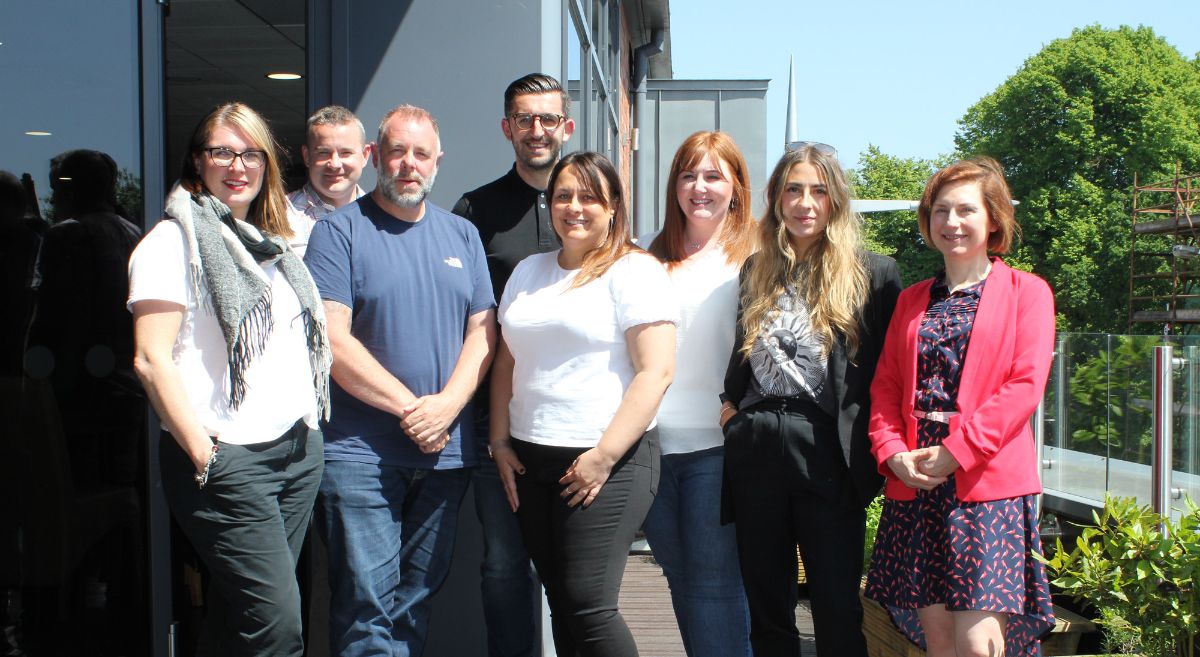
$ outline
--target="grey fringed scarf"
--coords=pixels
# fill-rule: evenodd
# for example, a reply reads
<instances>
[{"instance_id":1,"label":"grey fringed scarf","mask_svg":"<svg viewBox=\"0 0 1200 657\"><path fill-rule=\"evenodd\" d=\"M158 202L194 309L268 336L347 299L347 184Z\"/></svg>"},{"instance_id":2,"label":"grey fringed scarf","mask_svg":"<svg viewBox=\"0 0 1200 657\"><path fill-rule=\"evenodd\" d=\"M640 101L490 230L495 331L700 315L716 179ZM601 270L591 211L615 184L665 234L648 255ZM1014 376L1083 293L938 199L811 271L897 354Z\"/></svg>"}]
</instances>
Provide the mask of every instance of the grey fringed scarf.
<instances>
[{"instance_id":1,"label":"grey fringed scarf","mask_svg":"<svg viewBox=\"0 0 1200 657\"><path fill-rule=\"evenodd\" d=\"M228 347L230 406L236 410L246 395L245 371L251 361L264 350L273 327L270 309L272 300L269 282L255 258L237 236L231 236L220 228L226 222L251 238L261 234L246 222L233 220L228 207L207 193L192 194L177 184L168 197L166 214L181 226L187 242L190 280L195 297L215 315ZM295 292L300 301L319 412L326 420L329 416L329 375L332 358L328 342L323 307L316 287L306 267L278 236L261 233L264 242L274 245L279 252L262 260L262 265L274 263Z\"/></svg>"}]
</instances>

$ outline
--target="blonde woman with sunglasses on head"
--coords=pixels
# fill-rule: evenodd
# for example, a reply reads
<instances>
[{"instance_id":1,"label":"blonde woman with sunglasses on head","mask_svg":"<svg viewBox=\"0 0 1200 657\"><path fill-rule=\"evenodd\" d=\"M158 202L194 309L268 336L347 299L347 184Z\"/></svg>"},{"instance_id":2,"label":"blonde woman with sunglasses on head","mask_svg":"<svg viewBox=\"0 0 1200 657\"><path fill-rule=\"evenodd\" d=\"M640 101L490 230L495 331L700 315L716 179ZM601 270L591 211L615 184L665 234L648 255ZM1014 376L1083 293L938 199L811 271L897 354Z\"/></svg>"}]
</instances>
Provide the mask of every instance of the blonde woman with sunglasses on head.
<instances>
[{"instance_id":1,"label":"blonde woman with sunglasses on head","mask_svg":"<svg viewBox=\"0 0 1200 657\"><path fill-rule=\"evenodd\" d=\"M832 146L804 141L791 145L774 169L768 184L768 209L759 223L758 250L742 269L736 337L725 380L721 418L725 439L724 519L735 523L739 560L751 616L751 643L756 657L799 657L801 644L793 615L797 600L797 545L806 567L818 654L842 657L866 657L859 598L866 507L878 492L882 479L870 454L867 436L868 390L885 331L901 286L895 261L863 250L859 217L850 211L850 189Z\"/></svg>"}]
</instances>

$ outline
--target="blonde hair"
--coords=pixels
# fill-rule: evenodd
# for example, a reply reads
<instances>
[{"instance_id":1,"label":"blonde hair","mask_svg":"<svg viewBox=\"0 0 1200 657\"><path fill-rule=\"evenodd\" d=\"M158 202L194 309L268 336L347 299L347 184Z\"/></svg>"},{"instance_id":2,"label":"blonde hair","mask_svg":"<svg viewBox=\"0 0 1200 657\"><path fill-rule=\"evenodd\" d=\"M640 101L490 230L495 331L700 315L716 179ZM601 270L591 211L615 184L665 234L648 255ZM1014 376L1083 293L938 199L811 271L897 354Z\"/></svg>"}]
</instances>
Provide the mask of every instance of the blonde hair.
<instances>
[{"instance_id":1,"label":"blonde hair","mask_svg":"<svg viewBox=\"0 0 1200 657\"><path fill-rule=\"evenodd\" d=\"M733 139L725 133L717 131L701 131L692 134L681 144L674 157L668 178L663 229L647 249L671 270L687 258L684 245L687 221L679 202L677 183L682 172L695 166L707 155L711 156L715 164L729 172L732 191L729 207L718 239L729 263L740 267L754 249L754 223L750 208L750 188L748 168L742 154Z\"/></svg>"},{"instance_id":2,"label":"blonde hair","mask_svg":"<svg viewBox=\"0 0 1200 657\"><path fill-rule=\"evenodd\" d=\"M251 202L247 212L246 221L257 228L288 239L294 235L287 214L288 208L280 165L282 150L273 136L264 118L249 106L238 102L230 102L217 107L202 119L195 129L190 139L188 152L185 156L180 182L183 187L192 193L209 192L206 188L196 160L205 156L204 151L213 132L217 127L225 127L241 131L257 149L261 149L266 155L262 185L258 194Z\"/></svg>"},{"instance_id":3,"label":"blonde hair","mask_svg":"<svg viewBox=\"0 0 1200 657\"><path fill-rule=\"evenodd\" d=\"M763 326L777 310L777 302L790 283L808 307L813 330L823 337L827 350L840 336L848 356L853 360L860 342L859 328L862 310L866 302L870 283L861 236L861 218L850 210L850 187L835 155L806 147L783 154L773 171L767 189L768 209L759 223L759 251L749 262L749 268L741 294L743 328L745 337L739 351L747 358ZM830 203L830 216L826 227L817 240L803 253L796 253L783 220L782 195L793 167L802 163L811 164L819 171L825 183Z\"/></svg>"}]
</instances>

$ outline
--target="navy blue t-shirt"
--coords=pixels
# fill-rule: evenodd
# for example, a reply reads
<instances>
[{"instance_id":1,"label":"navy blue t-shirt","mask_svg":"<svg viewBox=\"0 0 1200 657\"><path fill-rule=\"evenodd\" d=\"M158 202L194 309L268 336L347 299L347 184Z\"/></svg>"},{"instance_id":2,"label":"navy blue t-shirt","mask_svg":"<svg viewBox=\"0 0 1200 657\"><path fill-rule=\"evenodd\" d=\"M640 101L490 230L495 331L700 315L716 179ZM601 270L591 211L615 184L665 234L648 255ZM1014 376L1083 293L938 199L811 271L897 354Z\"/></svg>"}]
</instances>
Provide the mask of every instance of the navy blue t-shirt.
<instances>
[{"instance_id":1,"label":"navy blue t-shirt","mask_svg":"<svg viewBox=\"0 0 1200 657\"><path fill-rule=\"evenodd\" d=\"M414 224L390 216L368 194L315 223L304 258L323 298L352 308L351 331L381 365L418 396L440 392L450 379L461 351L468 317L495 306L485 255L477 230L470 222L426 201L424 217ZM452 426L450 443L438 454L423 454L400 427L398 417L360 401L333 383L331 419L323 424L326 459L418 468L449 469L478 464L473 408L469 403Z\"/></svg>"}]
</instances>

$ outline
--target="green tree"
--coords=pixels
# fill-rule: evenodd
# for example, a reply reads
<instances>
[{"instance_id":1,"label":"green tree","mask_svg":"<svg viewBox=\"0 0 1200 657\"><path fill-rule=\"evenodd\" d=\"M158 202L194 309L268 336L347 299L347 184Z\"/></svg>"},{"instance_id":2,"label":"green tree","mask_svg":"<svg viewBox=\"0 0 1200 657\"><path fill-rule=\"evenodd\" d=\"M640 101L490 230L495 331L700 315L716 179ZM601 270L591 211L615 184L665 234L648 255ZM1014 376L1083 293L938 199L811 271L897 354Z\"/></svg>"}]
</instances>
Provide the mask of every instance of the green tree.
<instances>
[{"instance_id":1,"label":"green tree","mask_svg":"<svg viewBox=\"0 0 1200 657\"><path fill-rule=\"evenodd\" d=\"M897 211L865 214L865 238L869 249L878 253L894 257L897 261L903 282L907 285L931 277L942 267L942 259L938 253L927 246L918 229L917 213L913 211ZM878 147L869 145L867 152L860 156L857 168L850 171L849 175L856 199L919 199L930 176L946 163L944 157L934 160L896 157L882 153Z\"/></svg>"},{"instance_id":2,"label":"green tree","mask_svg":"<svg viewBox=\"0 0 1200 657\"><path fill-rule=\"evenodd\" d=\"M1017 213L1025 236L1013 256L1046 278L1055 290L1062 328L1079 331L1125 331L1128 304L1131 191L1135 172L1145 181L1169 178L1178 162L1186 172L1200 170L1200 63L1189 60L1146 27L1109 29L1093 26L1075 30L1069 38L1056 40L1028 60L1012 77L969 109L960 122L955 144L962 156L992 155L1004 165L1014 194L1021 202Z\"/></svg>"}]
</instances>

